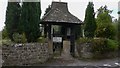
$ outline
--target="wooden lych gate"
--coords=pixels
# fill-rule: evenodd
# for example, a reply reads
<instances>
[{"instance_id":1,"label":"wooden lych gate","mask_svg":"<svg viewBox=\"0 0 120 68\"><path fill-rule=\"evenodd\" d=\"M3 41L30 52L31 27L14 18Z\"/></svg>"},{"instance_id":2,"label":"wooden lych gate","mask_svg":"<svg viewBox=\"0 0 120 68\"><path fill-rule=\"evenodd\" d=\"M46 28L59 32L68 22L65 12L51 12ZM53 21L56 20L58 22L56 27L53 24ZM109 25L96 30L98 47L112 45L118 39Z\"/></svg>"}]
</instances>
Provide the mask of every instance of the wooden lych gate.
<instances>
[{"instance_id":1,"label":"wooden lych gate","mask_svg":"<svg viewBox=\"0 0 120 68\"><path fill-rule=\"evenodd\" d=\"M53 54L53 52L55 49L54 50L54 45L52 44L56 44L52 42L55 42L61 45L61 48L64 48L61 50L65 51L67 50L64 50L68 48L63 47L65 46L69 45L67 46L71 49L68 49L69 51L72 56L76 55L75 54L75 28L77 25L81 25L82 23L82 21L78 19L78 18L73 15L68 11L68 7L66 2L52 2L51 9L42 19L42 23L44 26L44 34L45 38L48 38L49 40L49 45L51 54ZM60 26L60 31L59 29L60 33L58 34L53 34L55 33L54 29L55 31L54 26L56 25ZM67 41L71 43L69 44L65 43L65 41Z\"/></svg>"}]
</instances>

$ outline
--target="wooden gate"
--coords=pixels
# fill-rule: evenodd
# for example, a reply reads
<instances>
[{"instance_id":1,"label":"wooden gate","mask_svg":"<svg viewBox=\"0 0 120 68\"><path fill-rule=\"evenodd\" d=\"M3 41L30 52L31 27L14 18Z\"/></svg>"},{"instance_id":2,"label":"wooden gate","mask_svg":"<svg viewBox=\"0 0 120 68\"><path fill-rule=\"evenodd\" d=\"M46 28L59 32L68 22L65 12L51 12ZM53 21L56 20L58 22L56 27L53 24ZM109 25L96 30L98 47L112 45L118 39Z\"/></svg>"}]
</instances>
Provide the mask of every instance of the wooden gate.
<instances>
[{"instance_id":1,"label":"wooden gate","mask_svg":"<svg viewBox=\"0 0 120 68\"><path fill-rule=\"evenodd\" d=\"M57 54L61 55L63 47L63 37L60 35L53 35L53 53L59 53Z\"/></svg>"}]
</instances>

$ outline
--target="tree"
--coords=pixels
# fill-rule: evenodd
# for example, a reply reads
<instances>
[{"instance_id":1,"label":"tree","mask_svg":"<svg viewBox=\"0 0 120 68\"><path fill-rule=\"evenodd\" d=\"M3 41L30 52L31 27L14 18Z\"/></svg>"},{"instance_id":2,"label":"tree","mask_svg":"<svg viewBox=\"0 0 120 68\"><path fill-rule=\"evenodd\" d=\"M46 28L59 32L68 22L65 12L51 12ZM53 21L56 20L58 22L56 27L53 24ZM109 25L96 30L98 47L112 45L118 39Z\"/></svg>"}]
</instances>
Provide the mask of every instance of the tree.
<instances>
[{"instance_id":1,"label":"tree","mask_svg":"<svg viewBox=\"0 0 120 68\"><path fill-rule=\"evenodd\" d=\"M45 15L51 10L51 5L49 5L48 8L46 8L44 16Z\"/></svg>"},{"instance_id":2,"label":"tree","mask_svg":"<svg viewBox=\"0 0 120 68\"><path fill-rule=\"evenodd\" d=\"M6 27L3 27L5 28L1 31L2 33L2 39L8 39L9 37L8 38L8 33L6 29Z\"/></svg>"},{"instance_id":3,"label":"tree","mask_svg":"<svg viewBox=\"0 0 120 68\"><path fill-rule=\"evenodd\" d=\"M75 39L80 39L78 38L82 37L82 26L80 25L76 25L75 32Z\"/></svg>"},{"instance_id":4,"label":"tree","mask_svg":"<svg viewBox=\"0 0 120 68\"><path fill-rule=\"evenodd\" d=\"M40 35L40 26L39 28L40 20L41 10L40 6L40 2L23 2L22 8L21 19L21 26L22 24L21 29L24 33L25 31L25 35L26 37L28 42L36 42Z\"/></svg>"},{"instance_id":5,"label":"tree","mask_svg":"<svg viewBox=\"0 0 120 68\"><path fill-rule=\"evenodd\" d=\"M115 34L116 32L115 36L115 40L118 40L118 19L114 19L112 24L115 29Z\"/></svg>"},{"instance_id":6,"label":"tree","mask_svg":"<svg viewBox=\"0 0 120 68\"><path fill-rule=\"evenodd\" d=\"M100 14L101 14L105 12L109 14L113 13L112 12L112 10L107 9L107 8L106 4L104 7L102 5L98 10L97 18Z\"/></svg>"},{"instance_id":7,"label":"tree","mask_svg":"<svg viewBox=\"0 0 120 68\"><path fill-rule=\"evenodd\" d=\"M21 10L20 12L21 7L19 3L20 2L8 2L8 4L6 12L6 19L5 24L8 35L11 40L14 41L12 36L15 32L19 32L19 26L18 28L20 19L20 14Z\"/></svg>"},{"instance_id":8,"label":"tree","mask_svg":"<svg viewBox=\"0 0 120 68\"><path fill-rule=\"evenodd\" d=\"M43 18L51 9L51 5L49 5L48 8L46 8ZM44 30L45 38L47 35L47 26L48 25L44 24Z\"/></svg>"},{"instance_id":9,"label":"tree","mask_svg":"<svg viewBox=\"0 0 120 68\"><path fill-rule=\"evenodd\" d=\"M120 14L120 11L117 13Z\"/></svg>"},{"instance_id":10,"label":"tree","mask_svg":"<svg viewBox=\"0 0 120 68\"><path fill-rule=\"evenodd\" d=\"M118 23L118 36L117 34L119 46L118 47L119 53L120 51L120 18L119 16Z\"/></svg>"},{"instance_id":11,"label":"tree","mask_svg":"<svg viewBox=\"0 0 120 68\"><path fill-rule=\"evenodd\" d=\"M93 2L89 2L89 3L86 9L85 20L84 19L85 27L84 25L85 36L90 38L94 37L94 35L96 28L95 15L94 10L94 6Z\"/></svg>"},{"instance_id":12,"label":"tree","mask_svg":"<svg viewBox=\"0 0 120 68\"><path fill-rule=\"evenodd\" d=\"M96 21L97 23L96 36L97 37L101 37L106 38L113 39L116 33L115 27L113 26L112 21L112 16L111 18L110 14L112 11L107 9L107 6L103 6L105 7L101 7L98 9L98 13Z\"/></svg>"},{"instance_id":13,"label":"tree","mask_svg":"<svg viewBox=\"0 0 120 68\"><path fill-rule=\"evenodd\" d=\"M120 18L119 16L118 23L118 40L120 43Z\"/></svg>"}]
</instances>

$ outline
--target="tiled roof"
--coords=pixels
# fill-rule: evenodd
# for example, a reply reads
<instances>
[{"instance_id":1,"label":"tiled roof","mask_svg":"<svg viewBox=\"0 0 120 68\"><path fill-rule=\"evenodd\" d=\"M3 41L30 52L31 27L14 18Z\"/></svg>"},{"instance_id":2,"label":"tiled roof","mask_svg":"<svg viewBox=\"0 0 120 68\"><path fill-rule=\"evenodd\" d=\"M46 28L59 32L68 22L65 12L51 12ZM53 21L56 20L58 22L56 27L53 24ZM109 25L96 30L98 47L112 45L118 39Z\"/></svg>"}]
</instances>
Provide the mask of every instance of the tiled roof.
<instances>
[{"instance_id":1,"label":"tiled roof","mask_svg":"<svg viewBox=\"0 0 120 68\"><path fill-rule=\"evenodd\" d=\"M68 9L67 3L65 2L52 2L51 10L42 18L43 23L44 22L49 22L62 23L60 24L67 23L71 23L80 24L83 22L69 12Z\"/></svg>"}]
</instances>

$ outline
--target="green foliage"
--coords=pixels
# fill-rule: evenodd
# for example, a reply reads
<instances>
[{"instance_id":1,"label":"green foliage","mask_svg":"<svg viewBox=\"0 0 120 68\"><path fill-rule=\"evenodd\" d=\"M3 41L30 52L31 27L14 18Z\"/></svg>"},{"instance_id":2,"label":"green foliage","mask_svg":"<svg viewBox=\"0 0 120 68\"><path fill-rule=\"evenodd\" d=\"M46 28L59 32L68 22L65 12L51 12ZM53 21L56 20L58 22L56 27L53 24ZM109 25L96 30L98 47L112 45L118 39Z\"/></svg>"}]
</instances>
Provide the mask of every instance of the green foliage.
<instances>
[{"instance_id":1,"label":"green foliage","mask_svg":"<svg viewBox=\"0 0 120 68\"><path fill-rule=\"evenodd\" d=\"M26 33L22 33L21 36L21 43L26 43L27 41L25 34Z\"/></svg>"},{"instance_id":2,"label":"green foliage","mask_svg":"<svg viewBox=\"0 0 120 68\"><path fill-rule=\"evenodd\" d=\"M39 25L40 23L40 17L41 13L40 2L23 2L21 7L19 3L20 2L8 2L8 6L6 12L6 20L5 24L6 28L9 38L13 41L15 40L15 42L20 42L16 36L20 36L18 35L19 34L20 34L25 33L26 37L28 42L36 42L40 35ZM6 34L4 30L4 32L5 34L2 35L4 36ZM24 35L22 35L23 37L24 38L25 38ZM23 38L23 40L24 42L25 40ZM14 35L14 33L15 34L15 38ZM18 34L17 34L15 33L18 33Z\"/></svg>"},{"instance_id":3,"label":"green foliage","mask_svg":"<svg viewBox=\"0 0 120 68\"><path fill-rule=\"evenodd\" d=\"M104 8L102 5L98 10L98 15L96 16L98 16L103 13L111 14L112 12L112 10L109 10L105 4Z\"/></svg>"},{"instance_id":4,"label":"green foliage","mask_svg":"<svg viewBox=\"0 0 120 68\"><path fill-rule=\"evenodd\" d=\"M117 13L120 14L120 11Z\"/></svg>"},{"instance_id":5,"label":"green foliage","mask_svg":"<svg viewBox=\"0 0 120 68\"><path fill-rule=\"evenodd\" d=\"M0 31L0 41L2 38L2 31Z\"/></svg>"},{"instance_id":6,"label":"green foliage","mask_svg":"<svg viewBox=\"0 0 120 68\"><path fill-rule=\"evenodd\" d=\"M44 37L39 37L37 41L37 42L41 43L45 43L45 41L46 41Z\"/></svg>"},{"instance_id":7,"label":"green foliage","mask_svg":"<svg viewBox=\"0 0 120 68\"><path fill-rule=\"evenodd\" d=\"M49 5L48 8L46 8L44 16L45 15L51 10L51 5Z\"/></svg>"},{"instance_id":8,"label":"green foliage","mask_svg":"<svg viewBox=\"0 0 120 68\"><path fill-rule=\"evenodd\" d=\"M120 18L119 16L118 23L118 35L117 36L119 45L118 49L120 52Z\"/></svg>"},{"instance_id":9,"label":"green foliage","mask_svg":"<svg viewBox=\"0 0 120 68\"><path fill-rule=\"evenodd\" d=\"M102 39L95 39L93 43L94 43L93 48L92 46L93 52L94 53L105 54L111 52L117 51L118 46L118 42L114 40L101 38Z\"/></svg>"},{"instance_id":10,"label":"green foliage","mask_svg":"<svg viewBox=\"0 0 120 68\"><path fill-rule=\"evenodd\" d=\"M116 55L114 54L118 52L117 48L118 50L118 45L117 41L114 40L101 38L102 39L95 39L93 43L95 44L92 46L92 53L94 54L93 57L94 58L100 58L98 59L102 58L106 58L115 57Z\"/></svg>"},{"instance_id":11,"label":"green foliage","mask_svg":"<svg viewBox=\"0 0 120 68\"><path fill-rule=\"evenodd\" d=\"M22 24L21 29L24 33L25 32L26 37L28 42L36 42L40 35L40 27L39 29L40 25L39 27L40 21L40 17L41 13L40 2L23 2L22 8L21 19L21 26Z\"/></svg>"},{"instance_id":12,"label":"green foliage","mask_svg":"<svg viewBox=\"0 0 120 68\"><path fill-rule=\"evenodd\" d=\"M13 37L14 42L19 43L20 43L20 37L21 37L19 33L15 33L14 32Z\"/></svg>"},{"instance_id":13,"label":"green foliage","mask_svg":"<svg viewBox=\"0 0 120 68\"><path fill-rule=\"evenodd\" d=\"M109 47L109 49L115 51L113 50L118 50L118 41L109 39L107 39L107 43Z\"/></svg>"},{"instance_id":14,"label":"green foliage","mask_svg":"<svg viewBox=\"0 0 120 68\"><path fill-rule=\"evenodd\" d=\"M119 17L118 24L118 40L120 43L120 19Z\"/></svg>"},{"instance_id":15,"label":"green foliage","mask_svg":"<svg viewBox=\"0 0 120 68\"><path fill-rule=\"evenodd\" d=\"M5 40L1 40L0 42L2 42L2 45L11 45L13 42L9 39L3 39Z\"/></svg>"},{"instance_id":16,"label":"green foliage","mask_svg":"<svg viewBox=\"0 0 120 68\"><path fill-rule=\"evenodd\" d=\"M85 37L86 38L80 38L77 40L77 44L81 44L91 42L93 39Z\"/></svg>"},{"instance_id":17,"label":"green foliage","mask_svg":"<svg viewBox=\"0 0 120 68\"><path fill-rule=\"evenodd\" d=\"M112 24L115 31L113 32L116 34L113 35L113 39L118 40L118 19L116 22L115 20Z\"/></svg>"},{"instance_id":18,"label":"green foliage","mask_svg":"<svg viewBox=\"0 0 120 68\"><path fill-rule=\"evenodd\" d=\"M20 14L21 10L20 12L21 6L20 8L19 2L8 2L8 4L6 12L6 19L5 23L6 29L9 37L13 42L13 36L12 38L13 33L18 32L19 32L19 25L20 21L19 23L20 19Z\"/></svg>"},{"instance_id":19,"label":"green foliage","mask_svg":"<svg viewBox=\"0 0 120 68\"><path fill-rule=\"evenodd\" d=\"M108 52L108 49L107 40L102 38L101 39L97 39L92 42L94 43L92 47L92 52L95 54L102 54Z\"/></svg>"},{"instance_id":20,"label":"green foliage","mask_svg":"<svg viewBox=\"0 0 120 68\"><path fill-rule=\"evenodd\" d=\"M96 37L100 37L105 38L114 39L116 32L115 28L112 24L108 24L104 25L106 24L101 24L100 26L99 24L96 30Z\"/></svg>"},{"instance_id":21,"label":"green foliage","mask_svg":"<svg viewBox=\"0 0 120 68\"><path fill-rule=\"evenodd\" d=\"M27 42L27 41L26 37L24 33L23 34L15 33L13 35L13 39L15 43L23 43Z\"/></svg>"},{"instance_id":22,"label":"green foliage","mask_svg":"<svg viewBox=\"0 0 120 68\"><path fill-rule=\"evenodd\" d=\"M105 38L114 39L115 36L117 31L113 25L112 22L112 16L111 18L110 13L113 12L109 10L108 11L107 6L103 7L101 7L98 9L98 13L96 21L97 23L97 28L95 32L96 36L96 37L100 37Z\"/></svg>"},{"instance_id":23,"label":"green foliage","mask_svg":"<svg viewBox=\"0 0 120 68\"><path fill-rule=\"evenodd\" d=\"M2 31L2 39L8 39L9 37L8 38L8 33L5 26L4 29Z\"/></svg>"},{"instance_id":24,"label":"green foliage","mask_svg":"<svg viewBox=\"0 0 120 68\"><path fill-rule=\"evenodd\" d=\"M90 38L92 39L88 38L79 38L81 39L77 40L77 44L80 44L81 45L85 43L91 43L92 44L91 49L92 47L92 53L95 54L105 54L111 52L117 51L118 47L118 42L115 40L108 39L102 38L96 38L94 39Z\"/></svg>"},{"instance_id":25,"label":"green foliage","mask_svg":"<svg viewBox=\"0 0 120 68\"><path fill-rule=\"evenodd\" d=\"M76 25L75 30L75 39L77 39L81 37L82 35L82 29L80 25Z\"/></svg>"},{"instance_id":26,"label":"green foliage","mask_svg":"<svg viewBox=\"0 0 120 68\"><path fill-rule=\"evenodd\" d=\"M89 2L89 3L86 10L85 19L84 21L85 25L84 29L85 33L85 36L90 38L94 37L94 35L96 28L95 15L94 10L94 6L93 2Z\"/></svg>"}]
</instances>

